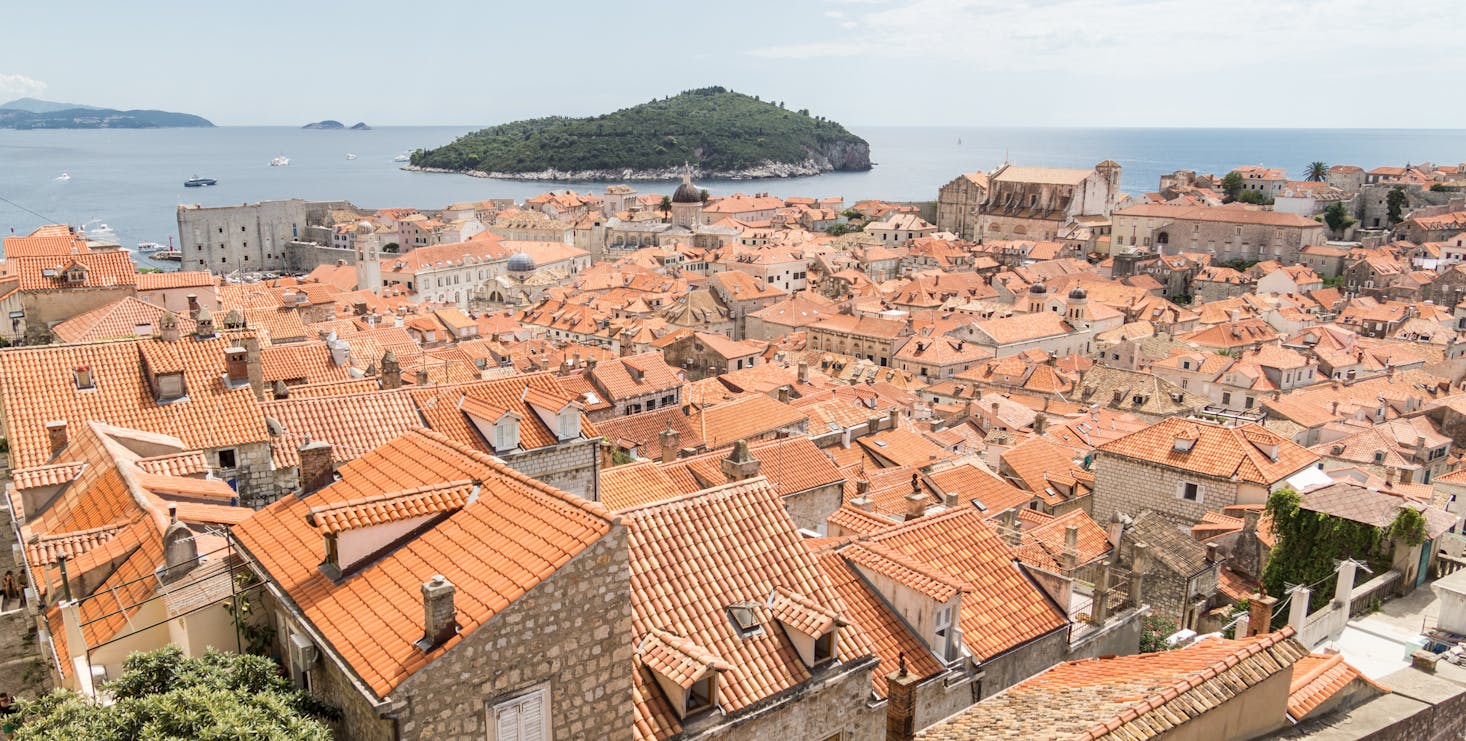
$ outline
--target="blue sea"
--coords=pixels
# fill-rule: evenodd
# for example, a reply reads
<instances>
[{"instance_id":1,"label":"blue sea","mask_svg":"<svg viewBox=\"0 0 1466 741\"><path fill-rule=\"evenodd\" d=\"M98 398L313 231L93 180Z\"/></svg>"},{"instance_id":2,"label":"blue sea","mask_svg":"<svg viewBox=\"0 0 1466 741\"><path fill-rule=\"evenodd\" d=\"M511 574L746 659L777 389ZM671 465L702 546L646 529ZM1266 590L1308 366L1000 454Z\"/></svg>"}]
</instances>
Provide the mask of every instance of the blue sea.
<instances>
[{"instance_id":1,"label":"blue sea","mask_svg":"<svg viewBox=\"0 0 1466 741\"><path fill-rule=\"evenodd\" d=\"M452 202L497 197L524 198L557 187L599 192L606 183L532 183L402 171L393 158L414 148L440 146L477 127L385 127L367 131L321 131L282 127L222 127L201 129L0 131L0 233L23 234L43 223L107 224L126 247L145 240L163 243L176 236L175 206L181 202L217 206L286 198L345 199L363 207L439 208ZM1007 128L957 127L850 127L871 143L872 171L770 181L699 181L714 194L766 191L779 195L843 196L848 204L861 199L934 200L940 186L960 173L990 169L1004 161L1037 166L1088 167L1109 158L1123 164L1123 189L1136 193L1155 189L1159 175L1182 168L1221 173L1245 163L1281 167L1298 179L1311 161L1371 167L1423 162L1452 163L1466 161L1466 130ZM194 174L219 180L212 188L183 188L183 181ZM671 191L673 184L633 183L639 191ZM269 161L280 154L291 159L288 167L271 167Z\"/></svg>"}]
</instances>

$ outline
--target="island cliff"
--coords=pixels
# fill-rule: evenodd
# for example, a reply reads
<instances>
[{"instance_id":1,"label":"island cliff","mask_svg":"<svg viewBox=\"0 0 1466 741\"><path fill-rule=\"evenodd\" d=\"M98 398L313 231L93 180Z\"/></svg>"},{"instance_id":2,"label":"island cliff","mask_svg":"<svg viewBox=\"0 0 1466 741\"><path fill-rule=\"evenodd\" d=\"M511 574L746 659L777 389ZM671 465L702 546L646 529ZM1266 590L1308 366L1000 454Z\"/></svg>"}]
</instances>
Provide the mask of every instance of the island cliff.
<instances>
[{"instance_id":1,"label":"island cliff","mask_svg":"<svg viewBox=\"0 0 1466 741\"><path fill-rule=\"evenodd\" d=\"M600 116L585 118L548 117L505 124L468 134L441 148L414 151L407 169L468 174L481 177L529 180L668 180L681 176L685 162L697 178L768 178L810 175L831 171L870 170L869 144L832 121L715 86L686 92Z\"/></svg>"}]
</instances>

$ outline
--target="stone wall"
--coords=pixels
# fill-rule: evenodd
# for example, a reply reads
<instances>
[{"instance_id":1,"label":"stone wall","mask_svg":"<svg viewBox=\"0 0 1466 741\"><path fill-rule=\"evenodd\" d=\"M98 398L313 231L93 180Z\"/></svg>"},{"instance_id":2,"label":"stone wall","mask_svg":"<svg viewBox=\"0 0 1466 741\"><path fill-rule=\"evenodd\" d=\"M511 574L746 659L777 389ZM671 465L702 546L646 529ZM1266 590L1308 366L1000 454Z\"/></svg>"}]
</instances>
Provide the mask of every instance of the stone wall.
<instances>
[{"instance_id":1,"label":"stone wall","mask_svg":"<svg viewBox=\"0 0 1466 741\"><path fill-rule=\"evenodd\" d=\"M325 246L313 243L292 241L285 244L285 269L291 272L306 273L321 265L335 265L340 260L349 265L356 265L356 251L352 249Z\"/></svg>"},{"instance_id":2,"label":"stone wall","mask_svg":"<svg viewBox=\"0 0 1466 741\"><path fill-rule=\"evenodd\" d=\"M181 270L210 271L223 275L235 271L285 271L289 269L286 245L301 238L308 224L323 224L331 210L357 210L346 201L308 202L299 198L225 207L201 207L197 205L179 205L177 212L178 230L182 255Z\"/></svg>"},{"instance_id":3,"label":"stone wall","mask_svg":"<svg viewBox=\"0 0 1466 741\"><path fill-rule=\"evenodd\" d=\"M1203 477L1190 473L1099 452L1095 459L1095 488L1093 496L1092 516L1098 523L1108 523L1116 511L1134 516L1147 509L1159 512L1172 519L1192 524L1197 523L1205 512L1219 510L1238 501L1238 484L1227 480ZM1200 484L1200 498L1196 501L1182 499L1178 493L1183 482L1191 482Z\"/></svg>"},{"instance_id":4,"label":"stone wall","mask_svg":"<svg viewBox=\"0 0 1466 741\"><path fill-rule=\"evenodd\" d=\"M820 740L836 738L853 741L884 738L885 719L884 704L873 706L868 701L872 686L872 674L878 662L873 656L865 658L825 668L791 695L780 697L778 702L751 706L740 712L733 722L702 729L688 729L681 738L688 739L724 738L729 739ZM612 736L598 735L598 739ZM557 727L556 738L561 738Z\"/></svg>"},{"instance_id":5,"label":"stone wall","mask_svg":"<svg viewBox=\"0 0 1466 741\"><path fill-rule=\"evenodd\" d=\"M953 672L938 677L916 687L914 707L915 727L921 729L945 719L970 706L979 699L978 694L982 686L973 676Z\"/></svg>"},{"instance_id":6,"label":"stone wall","mask_svg":"<svg viewBox=\"0 0 1466 741\"><path fill-rule=\"evenodd\" d=\"M240 504L258 509L278 499L281 492L273 466L270 447L267 441L222 448L207 449L203 452L211 467L218 465L220 450L234 450L237 465L231 469L216 468L212 472L216 477L231 484L239 494Z\"/></svg>"},{"instance_id":7,"label":"stone wall","mask_svg":"<svg viewBox=\"0 0 1466 741\"><path fill-rule=\"evenodd\" d=\"M21 310L25 312L24 325L24 336L28 342L37 343L49 342L53 339L50 329L52 325L136 294L134 285L104 288L69 288L50 290L26 291L20 294Z\"/></svg>"},{"instance_id":8,"label":"stone wall","mask_svg":"<svg viewBox=\"0 0 1466 741\"><path fill-rule=\"evenodd\" d=\"M399 714L400 731L404 739L484 739L487 735L486 717L488 707L548 682L552 738L632 738L632 662L630 583L625 527L619 526L425 668L405 680L394 695L407 706Z\"/></svg>"},{"instance_id":9,"label":"stone wall","mask_svg":"<svg viewBox=\"0 0 1466 741\"><path fill-rule=\"evenodd\" d=\"M511 467L523 474L551 486L593 501L598 500L598 449L599 439L586 439L519 453L500 456Z\"/></svg>"},{"instance_id":10,"label":"stone wall","mask_svg":"<svg viewBox=\"0 0 1466 741\"><path fill-rule=\"evenodd\" d=\"M843 481L838 481L827 485L791 494L783 498L786 510L799 528L823 533L826 519L843 504Z\"/></svg>"},{"instance_id":11,"label":"stone wall","mask_svg":"<svg viewBox=\"0 0 1466 741\"><path fill-rule=\"evenodd\" d=\"M989 697L1023 680L1047 669L1065 660L1068 653L1068 627L1066 626L980 664L979 668L984 674L979 692L980 699Z\"/></svg>"}]
</instances>

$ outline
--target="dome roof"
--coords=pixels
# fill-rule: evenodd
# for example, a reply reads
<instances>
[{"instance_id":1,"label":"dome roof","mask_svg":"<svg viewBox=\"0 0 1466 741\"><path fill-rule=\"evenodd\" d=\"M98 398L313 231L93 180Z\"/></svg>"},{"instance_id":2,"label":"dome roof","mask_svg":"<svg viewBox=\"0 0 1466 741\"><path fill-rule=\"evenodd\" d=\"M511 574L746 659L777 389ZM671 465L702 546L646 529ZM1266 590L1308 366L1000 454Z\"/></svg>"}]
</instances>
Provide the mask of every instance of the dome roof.
<instances>
[{"instance_id":1,"label":"dome roof","mask_svg":"<svg viewBox=\"0 0 1466 741\"><path fill-rule=\"evenodd\" d=\"M1029 286L1028 293L1033 294L1046 294L1046 286L1041 282L1037 282Z\"/></svg>"},{"instance_id":2,"label":"dome roof","mask_svg":"<svg viewBox=\"0 0 1466 741\"><path fill-rule=\"evenodd\" d=\"M1068 298L1074 300L1083 300L1087 298L1087 294L1083 288L1079 286L1075 286L1068 294Z\"/></svg>"},{"instance_id":3,"label":"dome roof","mask_svg":"<svg viewBox=\"0 0 1466 741\"><path fill-rule=\"evenodd\" d=\"M530 272L534 271L536 266L533 258L525 252L519 252L510 257L507 263L507 270L513 272Z\"/></svg>"},{"instance_id":4,"label":"dome roof","mask_svg":"<svg viewBox=\"0 0 1466 741\"><path fill-rule=\"evenodd\" d=\"M672 203L701 203L701 194L699 190L691 181L690 173L685 173L682 182L677 188L671 198Z\"/></svg>"}]
</instances>

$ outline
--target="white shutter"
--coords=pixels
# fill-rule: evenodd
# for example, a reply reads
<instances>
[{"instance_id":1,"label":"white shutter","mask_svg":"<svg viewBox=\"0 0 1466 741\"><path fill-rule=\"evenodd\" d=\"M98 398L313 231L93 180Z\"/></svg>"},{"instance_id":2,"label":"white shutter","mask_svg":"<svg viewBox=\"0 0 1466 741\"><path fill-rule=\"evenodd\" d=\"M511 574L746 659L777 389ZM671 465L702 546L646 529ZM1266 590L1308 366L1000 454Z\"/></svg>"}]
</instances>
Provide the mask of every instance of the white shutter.
<instances>
[{"instance_id":1,"label":"white shutter","mask_svg":"<svg viewBox=\"0 0 1466 741\"><path fill-rule=\"evenodd\" d=\"M519 727L520 723L520 707L517 703L497 707L494 712L496 729L495 741L520 741Z\"/></svg>"},{"instance_id":2,"label":"white shutter","mask_svg":"<svg viewBox=\"0 0 1466 741\"><path fill-rule=\"evenodd\" d=\"M545 741L545 727L543 691L538 691L527 697L520 704L520 729L519 741Z\"/></svg>"}]
</instances>

